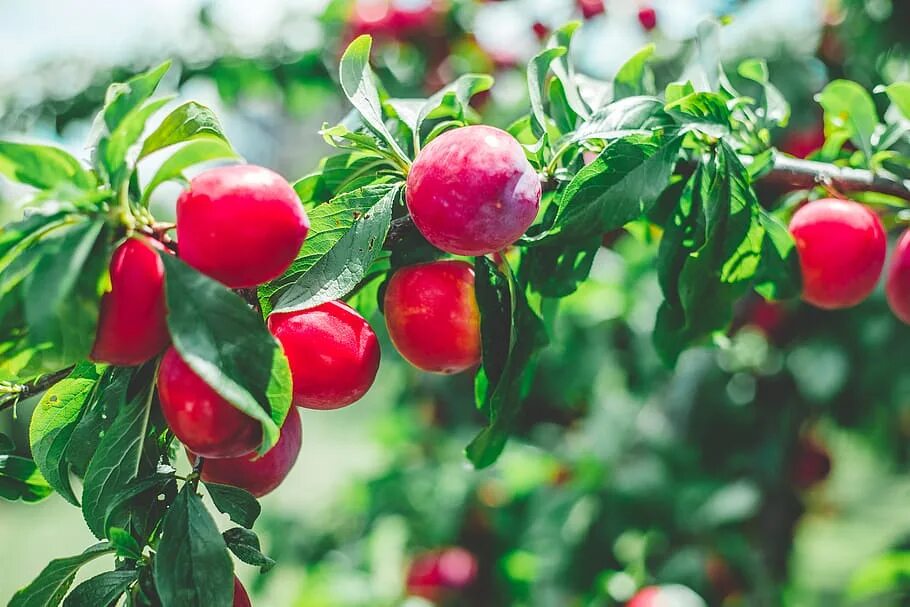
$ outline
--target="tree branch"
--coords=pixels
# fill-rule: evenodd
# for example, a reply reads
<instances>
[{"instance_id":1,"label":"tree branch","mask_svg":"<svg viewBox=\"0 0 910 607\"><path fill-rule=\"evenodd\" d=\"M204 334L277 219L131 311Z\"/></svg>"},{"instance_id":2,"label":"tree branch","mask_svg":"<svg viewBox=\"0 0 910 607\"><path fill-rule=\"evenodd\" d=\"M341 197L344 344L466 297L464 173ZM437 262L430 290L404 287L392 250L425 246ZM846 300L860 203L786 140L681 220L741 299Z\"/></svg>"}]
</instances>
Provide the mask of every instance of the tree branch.
<instances>
[{"instance_id":1,"label":"tree branch","mask_svg":"<svg viewBox=\"0 0 910 607\"><path fill-rule=\"evenodd\" d=\"M8 386L4 391L3 398L7 399L0 403L0 411L12 407L21 400L25 399L43 392L68 375L72 371L73 366L45 375L30 383Z\"/></svg>"},{"instance_id":2,"label":"tree branch","mask_svg":"<svg viewBox=\"0 0 910 607\"><path fill-rule=\"evenodd\" d=\"M818 185L827 184L842 192L875 192L890 195L910 201L910 180L902 180L875 174L868 170L843 167L821 162L799 159L779 154L775 156L773 169L760 180L780 185L801 188L810 188ZM754 159L747 156L741 158L746 166L750 165Z\"/></svg>"},{"instance_id":3,"label":"tree branch","mask_svg":"<svg viewBox=\"0 0 910 607\"><path fill-rule=\"evenodd\" d=\"M910 180L904 180L878 175L869 170L840 167L832 164L789 157L778 153L774 160L773 168L758 180L774 184L795 188L806 189L821 185L828 185L841 192L875 192L890 195L910 201ZM389 249L403 242L416 229L409 215L392 220L383 248ZM752 156L739 156L744 165L748 167L755 161Z\"/></svg>"}]
</instances>

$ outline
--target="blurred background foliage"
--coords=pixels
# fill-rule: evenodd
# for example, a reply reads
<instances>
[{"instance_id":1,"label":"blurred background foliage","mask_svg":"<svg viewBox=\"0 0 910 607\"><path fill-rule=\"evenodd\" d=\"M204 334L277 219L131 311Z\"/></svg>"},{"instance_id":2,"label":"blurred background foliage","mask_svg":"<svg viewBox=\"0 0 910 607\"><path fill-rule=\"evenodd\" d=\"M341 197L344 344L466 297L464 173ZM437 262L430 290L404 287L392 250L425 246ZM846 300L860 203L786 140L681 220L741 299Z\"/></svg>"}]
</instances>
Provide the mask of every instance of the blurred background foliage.
<instances>
[{"instance_id":1,"label":"blurred background foliage","mask_svg":"<svg viewBox=\"0 0 910 607\"><path fill-rule=\"evenodd\" d=\"M589 282L555 309L545 305L552 344L544 353L518 435L497 465L480 473L469 468L461 450L481 423L472 406L470 377L428 377L403 364L385 339L380 380L364 401L338 412L304 411L304 450L290 479L265 502L259 532L279 566L266 575L241 570L257 605L332 607L447 605L618 606L646 584L683 584L710 605L910 605L910 375L904 358L910 331L890 314L880 292L853 311L829 313L802 306L743 301L733 330L713 347L689 351L672 372L660 364L649 339L659 298L650 232L635 226L605 239ZM805 157L824 142L820 114L812 97L832 78L847 77L870 87L910 76L910 4L904 0L367 0L134 0L123 4L102 0L0 0L0 134L54 137L65 147L82 140L107 84L170 57L180 66L169 88L216 108L235 146L246 158L295 178L311 170L327 150L317 130L346 113L333 77L341 47L355 35L371 32L377 39L374 62L391 96L424 97L463 72L493 72L498 84L475 104L484 121L503 126L526 109L524 66L550 30L571 19L584 19L573 52L582 74L608 79L631 54L650 42L656 47L658 77L674 77L692 63L696 47L728 63L752 55L767 58L773 80L795 107L790 127L777 138L781 149ZM34 508L0 502L0 546L4 546L0 601L37 572L53 545L60 554L76 551L87 541L78 513L54 497ZM0 181L0 219L14 217L19 191ZM28 404L0 423L18 439L24 434ZM699 36L706 17L727 21L716 37ZM158 205L173 205L175 190L160 188ZM780 192L761 192L769 205Z\"/></svg>"}]
</instances>

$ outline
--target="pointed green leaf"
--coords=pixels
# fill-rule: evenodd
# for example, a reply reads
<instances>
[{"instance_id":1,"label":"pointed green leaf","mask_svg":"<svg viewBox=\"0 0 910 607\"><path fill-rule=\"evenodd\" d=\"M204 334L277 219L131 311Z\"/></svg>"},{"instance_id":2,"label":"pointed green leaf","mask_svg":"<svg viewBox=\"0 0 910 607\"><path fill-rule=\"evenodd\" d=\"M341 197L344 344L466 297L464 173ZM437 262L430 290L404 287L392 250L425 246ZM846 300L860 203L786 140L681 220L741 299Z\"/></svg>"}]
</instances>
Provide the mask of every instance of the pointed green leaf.
<instances>
[{"instance_id":1,"label":"pointed green leaf","mask_svg":"<svg viewBox=\"0 0 910 607\"><path fill-rule=\"evenodd\" d=\"M218 159L229 159L238 158L238 155L228 143L219 139L209 138L202 138L188 143L175 152L161 164L152 178L143 190L142 199L142 204L147 205L152 193L163 183L177 179L183 179L183 172L187 169L198 164Z\"/></svg>"},{"instance_id":2,"label":"pointed green leaf","mask_svg":"<svg viewBox=\"0 0 910 607\"><path fill-rule=\"evenodd\" d=\"M261 511L261 507L255 496L242 488L214 483L204 483L215 506L219 511L228 515L232 521L247 528L252 528Z\"/></svg>"},{"instance_id":3,"label":"pointed green leaf","mask_svg":"<svg viewBox=\"0 0 910 607\"><path fill-rule=\"evenodd\" d=\"M618 71L614 77L613 86L613 99L617 100L638 95L652 95L656 93L654 73L648 65L656 49L655 44L648 44L629 59Z\"/></svg>"},{"instance_id":4,"label":"pointed green leaf","mask_svg":"<svg viewBox=\"0 0 910 607\"><path fill-rule=\"evenodd\" d=\"M146 72L138 74L124 83L115 83L110 86L106 94L105 106L102 112L103 120L109 132L113 132L121 123L128 114L147 100L154 93L163 77L170 67L171 62L167 61Z\"/></svg>"},{"instance_id":5,"label":"pointed green leaf","mask_svg":"<svg viewBox=\"0 0 910 607\"><path fill-rule=\"evenodd\" d=\"M15 181L44 190L49 190L67 184L72 184L78 188L89 189L95 185L95 179L82 165L78 160L62 149L52 146L0 141L0 173Z\"/></svg>"},{"instance_id":6,"label":"pointed green leaf","mask_svg":"<svg viewBox=\"0 0 910 607\"><path fill-rule=\"evenodd\" d=\"M67 558L55 559L49 563L32 583L17 592L12 598L8 607L57 607L63 599L73 582L78 569L87 563L105 554L113 552L113 548L106 542L101 542L89 548L79 555Z\"/></svg>"},{"instance_id":7,"label":"pointed green leaf","mask_svg":"<svg viewBox=\"0 0 910 607\"><path fill-rule=\"evenodd\" d=\"M42 476L34 461L27 458L11 455L0 455L0 496L11 501L21 499L26 502L37 502L52 494L52 488Z\"/></svg>"},{"instance_id":8,"label":"pointed green leaf","mask_svg":"<svg viewBox=\"0 0 910 607\"><path fill-rule=\"evenodd\" d=\"M226 545L211 516L188 482L180 492L164 518L162 535L154 561L154 579L163 607L227 607L232 604L233 590L233 566Z\"/></svg>"},{"instance_id":9,"label":"pointed green leaf","mask_svg":"<svg viewBox=\"0 0 910 607\"><path fill-rule=\"evenodd\" d=\"M562 193L553 230L542 240L547 243L557 238L562 242L598 235L617 228L647 213L667 185L675 165L682 138L678 136L665 136L659 133L649 137L634 135L618 139L609 144L598 158L578 172Z\"/></svg>"},{"instance_id":10,"label":"pointed green leaf","mask_svg":"<svg viewBox=\"0 0 910 607\"><path fill-rule=\"evenodd\" d=\"M138 472L151 405L151 396L154 386L150 386L147 390L140 394L132 401L121 408L113 422L102 438L89 464L85 475L82 505L83 515L89 528L98 538L106 537L106 516L111 500L135 478ZM126 528L127 524L115 520L114 525Z\"/></svg>"},{"instance_id":11,"label":"pointed green leaf","mask_svg":"<svg viewBox=\"0 0 910 607\"><path fill-rule=\"evenodd\" d=\"M287 361L277 341L268 331L260 316L249 307L243 299L220 283L196 271L174 256L161 251L166 273L166 296L169 313L167 319L174 346L182 358L205 382L236 407L262 424L263 440L259 453L265 453L277 441L280 428L289 409L291 397L291 379Z\"/></svg>"},{"instance_id":12,"label":"pointed green leaf","mask_svg":"<svg viewBox=\"0 0 910 607\"><path fill-rule=\"evenodd\" d=\"M390 186L383 185L364 188L341 196L331 202L317 207L310 213L311 231L298 257L286 273L262 292L267 297L276 297L275 311L281 311L304 309L329 301L343 298L361 281L381 250L390 225L393 204L400 191L400 185Z\"/></svg>"},{"instance_id":13,"label":"pointed green leaf","mask_svg":"<svg viewBox=\"0 0 910 607\"><path fill-rule=\"evenodd\" d=\"M50 372L87 358L93 344L102 289L102 278L106 272L110 251L104 219L85 220L47 238L48 248L24 282L26 302L25 315L29 330L29 340L31 344L45 348L41 363L43 368Z\"/></svg>"},{"instance_id":14,"label":"pointed green leaf","mask_svg":"<svg viewBox=\"0 0 910 607\"><path fill-rule=\"evenodd\" d=\"M848 138L866 157L867 161L872 158L872 138L879 123L877 111L871 95L861 86L855 82L844 80L835 80L828 84L817 97L819 104L824 108L825 138Z\"/></svg>"},{"instance_id":15,"label":"pointed green leaf","mask_svg":"<svg viewBox=\"0 0 910 607\"><path fill-rule=\"evenodd\" d=\"M367 127L388 145L403 162L409 163L407 156L386 126L382 113L380 98L369 62L372 41L369 35L363 35L354 40L347 48L341 58L339 75L342 89L349 100L362 117Z\"/></svg>"},{"instance_id":16,"label":"pointed green leaf","mask_svg":"<svg viewBox=\"0 0 910 607\"><path fill-rule=\"evenodd\" d=\"M902 82L896 82L887 86L884 90L893 104L898 109L905 119L910 120L910 82L904 81Z\"/></svg>"},{"instance_id":17,"label":"pointed green leaf","mask_svg":"<svg viewBox=\"0 0 910 607\"><path fill-rule=\"evenodd\" d=\"M486 327L495 329L494 339L504 342L493 347L489 334L484 340L484 347L495 352L494 356L500 357L503 351L507 352L505 360L488 364L485 352L483 380L477 386L478 407L489 415L489 423L466 448L466 455L476 468L484 468L495 462L503 451L515 419L527 394L533 374L533 360L537 351L546 345L547 337L542 321L528 304L524 287L516 281L507 265L503 265L508 287L509 332L504 332L501 327L491 327L489 322ZM493 325L501 321L501 303L481 309L482 329L484 312L492 314ZM482 274L495 277L496 271L489 269ZM491 264L486 258L478 258L478 263ZM488 369L497 374L499 378L487 376Z\"/></svg>"},{"instance_id":18,"label":"pointed green leaf","mask_svg":"<svg viewBox=\"0 0 910 607\"><path fill-rule=\"evenodd\" d=\"M240 527L227 530L223 533L223 537L227 546L234 555L243 562L252 565L260 567L260 573L266 573L275 566L275 561L262 553L259 538L255 533L247 529Z\"/></svg>"},{"instance_id":19,"label":"pointed green leaf","mask_svg":"<svg viewBox=\"0 0 910 607\"><path fill-rule=\"evenodd\" d=\"M33 456L38 467L49 484L63 497L78 508L79 504L70 484L67 451L70 444L70 440L83 412L83 408L90 398L100 379L104 367L88 362L78 364L70 375L53 386L45 393L34 410L29 427L29 439Z\"/></svg>"},{"instance_id":20,"label":"pointed green leaf","mask_svg":"<svg viewBox=\"0 0 910 607\"><path fill-rule=\"evenodd\" d=\"M194 101L190 101L175 108L145 140L139 155L139 159L168 146L202 137L218 139L227 144L227 140L217 116L208 108Z\"/></svg>"},{"instance_id":21,"label":"pointed green leaf","mask_svg":"<svg viewBox=\"0 0 910 607\"><path fill-rule=\"evenodd\" d=\"M63 603L63 607L109 607L128 590L131 585L138 580L139 570L120 570L104 572L81 583L67 596Z\"/></svg>"}]
</instances>

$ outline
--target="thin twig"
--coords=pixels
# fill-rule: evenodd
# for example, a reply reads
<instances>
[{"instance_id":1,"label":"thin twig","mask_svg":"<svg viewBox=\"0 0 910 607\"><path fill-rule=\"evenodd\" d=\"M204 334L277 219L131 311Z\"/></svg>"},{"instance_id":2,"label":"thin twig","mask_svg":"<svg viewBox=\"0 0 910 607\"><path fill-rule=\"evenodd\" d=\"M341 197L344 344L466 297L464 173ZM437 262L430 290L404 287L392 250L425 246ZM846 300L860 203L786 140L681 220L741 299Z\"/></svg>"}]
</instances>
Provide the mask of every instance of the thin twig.
<instances>
[{"instance_id":1,"label":"thin twig","mask_svg":"<svg viewBox=\"0 0 910 607\"><path fill-rule=\"evenodd\" d=\"M875 192L890 195L910 201L910 180L904 180L876 174L869 170L844 167L816 161L799 159L779 154L775 157L773 169L761 179L781 185L800 188L809 188L825 183L839 192ZM748 166L753 160L747 156L741 159Z\"/></svg>"},{"instance_id":2,"label":"thin twig","mask_svg":"<svg viewBox=\"0 0 910 607\"><path fill-rule=\"evenodd\" d=\"M247 304L257 311L261 313L261 308L257 290L254 286L253 288L243 288L235 289L235 292L245 300Z\"/></svg>"},{"instance_id":3,"label":"thin twig","mask_svg":"<svg viewBox=\"0 0 910 607\"><path fill-rule=\"evenodd\" d=\"M8 386L4 391L8 399L0 404L0 411L14 406L17 402L43 392L68 375L72 370L73 366L45 375L30 383Z\"/></svg>"},{"instance_id":4,"label":"thin twig","mask_svg":"<svg viewBox=\"0 0 910 607\"><path fill-rule=\"evenodd\" d=\"M189 482L194 491L197 489L201 476L205 460L205 458L197 455L196 460L193 466L191 474L187 478L187 482Z\"/></svg>"}]
</instances>

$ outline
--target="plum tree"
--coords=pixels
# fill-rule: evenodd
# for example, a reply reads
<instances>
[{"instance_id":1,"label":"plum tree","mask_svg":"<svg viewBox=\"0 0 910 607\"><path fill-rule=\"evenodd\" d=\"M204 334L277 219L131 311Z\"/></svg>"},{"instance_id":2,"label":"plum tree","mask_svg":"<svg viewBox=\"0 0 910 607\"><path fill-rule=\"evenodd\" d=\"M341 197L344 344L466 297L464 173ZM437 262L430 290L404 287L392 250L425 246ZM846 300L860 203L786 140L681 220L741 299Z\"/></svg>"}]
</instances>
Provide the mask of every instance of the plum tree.
<instances>
[{"instance_id":1,"label":"plum tree","mask_svg":"<svg viewBox=\"0 0 910 607\"><path fill-rule=\"evenodd\" d=\"M159 241L142 237L131 237L124 241L113 254L109 268L111 288L101 299L97 332L91 355L93 360L119 366L134 366L145 362L161 352L170 343L166 323L166 307L164 297L164 267L156 251L166 249Z\"/></svg>"},{"instance_id":2,"label":"plum tree","mask_svg":"<svg viewBox=\"0 0 910 607\"><path fill-rule=\"evenodd\" d=\"M191 369L189 365L182 359L175 348L171 347L165 353L161 361L157 385L163 415L174 434L185 446L198 455L213 458L231 458L247 454L256 449L261 440L261 427L257 421L243 413L220 395Z\"/></svg>"},{"instance_id":3,"label":"plum tree","mask_svg":"<svg viewBox=\"0 0 910 607\"><path fill-rule=\"evenodd\" d=\"M893 313L905 323L910 324L910 229L901 235L893 252L889 265L886 282L886 294L888 303Z\"/></svg>"},{"instance_id":4,"label":"plum tree","mask_svg":"<svg viewBox=\"0 0 910 607\"><path fill-rule=\"evenodd\" d=\"M244 489L257 497L261 497L271 492L283 482L293 467L298 457L302 442L302 427L299 415L295 411L291 411L283 424L278 442L264 456L258 456L254 453L230 458L210 459L206 461L201 473L202 480L206 482L230 485ZM189 460L195 464L197 456L189 451Z\"/></svg>"},{"instance_id":5,"label":"plum tree","mask_svg":"<svg viewBox=\"0 0 910 607\"><path fill-rule=\"evenodd\" d=\"M803 299L819 308L836 309L854 306L868 297L874 289L882 270L886 254L886 236L881 221L876 214L867 207L853 201L828 198L811 202L797 210L789 224L798 251L803 281Z\"/></svg>"},{"instance_id":6,"label":"plum tree","mask_svg":"<svg viewBox=\"0 0 910 607\"><path fill-rule=\"evenodd\" d=\"M515 433L532 445L518 461L553 460L534 483L552 493L580 489L586 479L610 478L609 462L575 459L575 449L543 454L540 429L573 426L597 400L580 388L564 399L540 380L539 370L592 367L558 344L554 356L540 356L550 340L566 336L561 309L618 325L616 292L606 311L559 304L561 297L605 292L585 282L592 273L642 275L661 291L653 307L652 350L637 338L649 319L621 328L596 350L616 347L609 364L636 366L629 374L627 405L648 400L640 390L659 358L670 368L690 346L725 343L724 392L746 400L791 385L769 376L792 367L740 360L736 321L749 299L804 299L826 309L852 305L870 294L884 265L885 232L876 214L857 202L829 199L808 203L784 226L792 206L760 198L759 179L805 189L807 194L866 191L910 200L910 186L896 175L907 164L896 114L907 108L905 87L885 87L895 109L879 120L876 101L857 83L833 82L822 92L825 127L843 129L824 143L824 156L837 162L809 162L774 153L769 133L790 114L761 61L746 62L711 91L687 81L660 83L641 52L621 69L613 85L576 78L568 46L576 24L559 27L528 68L530 109L505 131L476 124L471 98L490 89L491 77L468 73L426 100L387 98L370 67L371 40L356 38L342 56L339 80L355 111L321 135L339 151L293 185L261 166L233 166L202 172L177 201L176 245L148 206L153 189L210 161L236 157L213 112L192 101L173 109L156 128L145 128L163 102L151 98L167 64L110 87L95 125L90 166L53 146L0 141L0 173L34 190L32 211L0 232L0 410L44 391L29 425L29 457L15 454L11 438L0 434L0 497L36 502L54 491L79 508L98 542L77 556L55 561L13 597L12 606L61 603L60 576L99 556L117 557L112 570L83 582L66 599L68 605L109 587L112 576L137 607L220 607L250 600L235 578L232 557L264 568L270 564L252 530L262 496L284 480L300 451L299 406L321 409L343 407L363 396L375 379L381 353L367 317L383 311L393 346L415 367L440 374L476 369L473 390L452 390L474 397L468 411L486 422L463 452L476 469L494 465ZM444 549L415 559L406 583L414 594L465 590L477 574L477 558L462 549ZM738 416L752 434L774 429L774 451L807 462L812 478L831 465L821 452L802 459L797 445L808 415L822 414L781 397L781 407L763 408L760 425ZM493 532L489 516L502 501L483 479L465 491L465 543ZM584 598L606 603L629 593L603 575L652 576L650 553L621 573L612 559L584 568L577 583L618 596ZM632 598L634 607L702 605L697 596L680 586L650 586ZM902 239L889 275L889 302L903 316L907 243ZM776 343L780 313L806 314L805 308L776 303L751 318ZM209 482L208 499L240 527L222 532L198 489ZM172 148L151 179L139 179L139 162ZM194 471L181 476L174 439L189 452ZM484 563L516 555L512 544L483 552ZM643 3L642 27L653 28L657 19ZM699 394L709 371L690 370ZM600 538L614 533L593 523L590 539ZM524 494L508 501L528 511ZM766 499L765 479L753 490ZM615 272L620 257L631 271ZM748 95L734 90L749 79Z\"/></svg>"},{"instance_id":7,"label":"plum tree","mask_svg":"<svg viewBox=\"0 0 910 607\"><path fill-rule=\"evenodd\" d=\"M423 370L438 373L459 373L480 363L480 317L474 290L474 271L470 264L455 259L414 265L398 270L389 281L384 298L384 312L390 337L396 348L407 361Z\"/></svg>"},{"instance_id":8,"label":"plum tree","mask_svg":"<svg viewBox=\"0 0 910 607\"><path fill-rule=\"evenodd\" d=\"M238 165L209 170L194 178L177 201L177 233L179 245L179 256L191 266L233 288L253 287L276 278L290 266L306 237L309 227L308 219L297 195L284 178L265 168L249 165Z\"/></svg>"},{"instance_id":9,"label":"plum tree","mask_svg":"<svg viewBox=\"0 0 910 607\"><path fill-rule=\"evenodd\" d=\"M428 241L443 251L460 255L480 255L494 252L512 243L520 237L536 218L541 200L541 186L537 174L526 158L521 146L509 133L492 127L476 125L451 130L439 136L420 151L407 177L407 206L415 225Z\"/></svg>"},{"instance_id":10,"label":"plum tree","mask_svg":"<svg viewBox=\"0 0 910 607\"><path fill-rule=\"evenodd\" d=\"M374 381L380 363L380 349L376 335L366 320L348 305L339 301L331 301L306 310L272 313L267 320L269 329L282 345L290 367L293 380L293 401L295 405L315 409L335 409L349 405L363 397Z\"/></svg>"}]
</instances>

